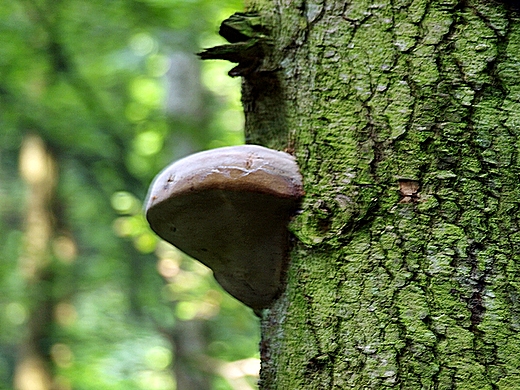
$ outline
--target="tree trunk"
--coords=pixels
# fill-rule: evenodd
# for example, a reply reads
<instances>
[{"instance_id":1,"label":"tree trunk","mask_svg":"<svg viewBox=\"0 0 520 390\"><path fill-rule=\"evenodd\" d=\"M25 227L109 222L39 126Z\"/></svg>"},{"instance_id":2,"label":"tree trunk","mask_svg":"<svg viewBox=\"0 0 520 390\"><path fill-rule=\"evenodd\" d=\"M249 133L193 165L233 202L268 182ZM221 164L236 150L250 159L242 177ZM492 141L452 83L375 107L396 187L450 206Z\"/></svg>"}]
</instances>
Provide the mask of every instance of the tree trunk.
<instances>
[{"instance_id":1,"label":"tree trunk","mask_svg":"<svg viewBox=\"0 0 520 390\"><path fill-rule=\"evenodd\" d=\"M49 342L52 319L53 301L47 297L51 294L41 292L51 280L50 262L51 264L50 243L53 236L53 223L54 217L51 210L56 181L56 164L52 156L47 150L41 138L35 135L30 135L25 137L20 154L20 173L28 188L28 195L25 234L25 249L19 260L20 272L26 284L26 294L27 300L30 305L25 339L20 345L18 353L18 360L15 368L14 385L15 390L49 390L53 388L51 366L48 356L48 348L45 344Z\"/></svg>"},{"instance_id":2,"label":"tree trunk","mask_svg":"<svg viewBox=\"0 0 520 390\"><path fill-rule=\"evenodd\" d=\"M264 59L254 72L242 73L247 141L294 152L304 177L306 195L301 210L291 225L295 238L287 271L286 290L263 317L261 389L509 389L520 388L520 222L517 216L520 203L518 142L520 134L520 16L492 0L442 1L283 1L251 0L247 11L258 12L272 39Z\"/></svg>"}]
</instances>

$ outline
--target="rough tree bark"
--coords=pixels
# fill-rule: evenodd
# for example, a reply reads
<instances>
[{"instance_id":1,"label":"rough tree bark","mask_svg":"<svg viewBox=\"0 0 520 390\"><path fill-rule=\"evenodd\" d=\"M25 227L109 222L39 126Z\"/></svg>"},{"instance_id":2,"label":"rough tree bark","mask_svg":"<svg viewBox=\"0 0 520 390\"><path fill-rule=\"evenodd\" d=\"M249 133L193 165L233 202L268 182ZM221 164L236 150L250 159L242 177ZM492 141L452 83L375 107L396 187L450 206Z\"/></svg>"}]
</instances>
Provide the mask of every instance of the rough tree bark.
<instances>
[{"instance_id":1,"label":"rough tree bark","mask_svg":"<svg viewBox=\"0 0 520 390\"><path fill-rule=\"evenodd\" d=\"M295 153L304 177L306 195L301 212L290 226L295 238L287 273L285 292L263 316L261 389L520 389L520 225L519 144L520 128L520 15L491 0L400 0L396 1L250 0L246 11L258 13L263 27L260 48L247 53L265 57L235 69L234 75L242 75L247 141ZM227 58L247 63L243 56Z\"/></svg>"}]
</instances>

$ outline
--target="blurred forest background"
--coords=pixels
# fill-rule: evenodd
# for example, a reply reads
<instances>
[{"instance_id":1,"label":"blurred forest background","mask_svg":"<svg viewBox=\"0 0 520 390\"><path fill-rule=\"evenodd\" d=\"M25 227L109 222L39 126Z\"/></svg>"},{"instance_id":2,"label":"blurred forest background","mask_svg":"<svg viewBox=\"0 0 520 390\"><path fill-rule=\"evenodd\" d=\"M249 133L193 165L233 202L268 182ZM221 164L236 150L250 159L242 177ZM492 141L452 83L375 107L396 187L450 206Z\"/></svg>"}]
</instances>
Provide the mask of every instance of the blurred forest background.
<instances>
[{"instance_id":1,"label":"blurred forest background","mask_svg":"<svg viewBox=\"0 0 520 390\"><path fill-rule=\"evenodd\" d=\"M147 189L154 176L170 162L198 150L243 143L243 120L239 98L240 80L226 76L232 64L215 61L202 62L193 54L204 48L223 43L217 33L220 21L244 8L239 0L2 0L0 8L0 390L127 390L254 389L258 370L258 323L251 311L222 291L207 268L191 260L157 238L148 227L141 212Z\"/></svg>"}]
</instances>

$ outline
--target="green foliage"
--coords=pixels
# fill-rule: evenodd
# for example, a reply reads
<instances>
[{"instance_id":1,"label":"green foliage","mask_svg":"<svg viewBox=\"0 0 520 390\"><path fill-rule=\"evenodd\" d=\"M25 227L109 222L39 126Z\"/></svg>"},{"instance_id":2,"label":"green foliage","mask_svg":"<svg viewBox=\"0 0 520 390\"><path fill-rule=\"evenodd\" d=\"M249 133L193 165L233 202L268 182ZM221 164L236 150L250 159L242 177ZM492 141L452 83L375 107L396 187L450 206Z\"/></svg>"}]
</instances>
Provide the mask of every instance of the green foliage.
<instances>
[{"instance_id":1,"label":"green foliage","mask_svg":"<svg viewBox=\"0 0 520 390\"><path fill-rule=\"evenodd\" d=\"M206 0L134 0L96 1L4 0L0 9L0 252L0 389L11 389L19 350L31 331L28 322L43 301L52 303L52 313L39 346L52 368L56 389L132 389L175 390L175 366L187 365L221 389L232 389L221 368L230 362L257 357L258 329L253 313L221 290L208 270L161 241L149 230L141 211L149 182L166 164L194 151L243 142L239 82L226 76L231 64L198 61L195 55L202 47L222 43L216 32L221 20L242 8L240 0L214 2ZM27 187L17 172L20 146L27 133L41 137L58 165L58 184L52 201L53 231L48 247L50 253L46 273L50 277L29 288L18 263L25 250ZM202 340L202 347L185 362L175 338L179 323L204 322L204 331L195 335Z\"/></svg>"}]
</instances>

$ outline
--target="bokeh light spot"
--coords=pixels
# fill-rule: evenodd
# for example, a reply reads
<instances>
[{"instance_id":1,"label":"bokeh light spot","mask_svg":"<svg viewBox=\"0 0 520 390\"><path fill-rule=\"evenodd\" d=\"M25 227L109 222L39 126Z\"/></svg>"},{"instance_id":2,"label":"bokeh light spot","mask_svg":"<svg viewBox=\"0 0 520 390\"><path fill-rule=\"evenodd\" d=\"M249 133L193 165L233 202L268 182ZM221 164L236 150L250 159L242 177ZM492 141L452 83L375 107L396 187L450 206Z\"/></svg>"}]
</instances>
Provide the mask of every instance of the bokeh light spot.
<instances>
[{"instance_id":1,"label":"bokeh light spot","mask_svg":"<svg viewBox=\"0 0 520 390\"><path fill-rule=\"evenodd\" d=\"M165 369L171 364L172 360L172 354L170 350L164 347L160 346L154 346L147 351L145 356L145 360L148 367L154 370L160 371Z\"/></svg>"},{"instance_id":2,"label":"bokeh light spot","mask_svg":"<svg viewBox=\"0 0 520 390\"><path fill-rule=\"evenodd\" d=\"M132 96L136 101L146 105L156 107L160 105L164 100L164 93L163 89L159 84L158 80L150 78L140 77L135 79L134 79L130 86L130 91Z\"/></svg>"},{"instance_id":3,"label":"bokeh light spot","mask_svg":"<svg viewBox=\"0 0 520 390\"><path fill-rule=\"evenodd\" d=\"M143 156L149 156L153 155L157 153L162 149L163 143L163 139L162 135L155 131L150 130L142 133L138 134L134 140L134 148L137 153Z\"/></svg>"},{"instance_id":4,"label":"bokeh light spot","mask_svg":"<svg viewBox=\"0 0 520 390\"><path fill-rule=\"evenodd\" d=\"M5 314L8 320L12 323L16 325L20 325L24 323L27 319L28 314L25 306L20 303L16 302L11 302L6 306L5 310Z\"/></svg>"},{"instance_id":5,"label":"bokeh light spot","mask_svg":"<svg viewBox=\"0 0 520 390\"><path fill-rule=\"evenodd\" d=\"M155 249L156 244L158 240L155 235L154 235L150 233L145 233L140 235L136 238L134 242L134 247L135 245L136 249L142 253L152 253Z\"/></svg>"},{"instance_id":6,"label":"bokeh light spot","mask_svg":"<svg viewBox=\"0 0 520 390\"><path fill-rule=\"evenodd\" d=\"M114 209L120 213L125 214L132 212L135 209L137 201L133 195L125 191L118 191L113 194L111 198L111 204Z\"/></svg>"},{"instance_id":7,"label":"bokeh light spot","mask_svg":"<svg viewBox=\"0 0 520 390\"><path fill-rule=\"evenodd\" d=\"M51 348L51 356L54 362L60 367L66 368L71 366L74 359L74 355L73 355L72 351L68 345L61 343L56 343Z\"/></svg>"},{"instance_id":8,"label":"bokeh light spot","mask_svg":"<svg viewBox=\"0 0 520 390\"><path fill-rule=\"evenodd\" d=\"M134 53L140 56L144 56L149 54L153 52L157 45L157 43L153 37L146 33L140 33L133 35L130 39L129 45Z\"/></svg>"}]
</instances>

